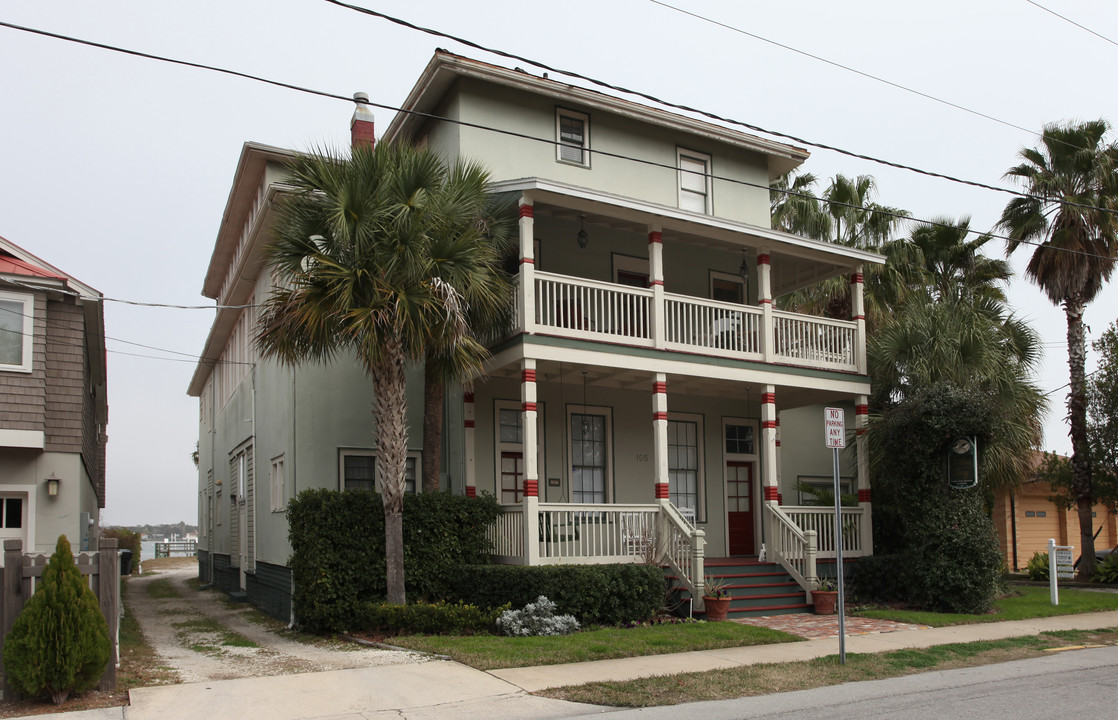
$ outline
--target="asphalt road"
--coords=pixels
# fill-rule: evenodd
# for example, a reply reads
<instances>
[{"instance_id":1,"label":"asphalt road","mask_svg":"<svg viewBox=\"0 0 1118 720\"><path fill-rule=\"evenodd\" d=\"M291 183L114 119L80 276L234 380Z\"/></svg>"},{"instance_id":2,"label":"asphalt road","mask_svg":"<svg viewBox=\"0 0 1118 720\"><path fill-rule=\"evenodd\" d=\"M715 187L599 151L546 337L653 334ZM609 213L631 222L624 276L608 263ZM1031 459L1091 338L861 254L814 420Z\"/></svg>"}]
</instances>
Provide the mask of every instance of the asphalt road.
<instances>
[{"instance_id":1,"label":"asphalt road","mask_svg":"<svg viewBox=\"0 0 1118 720\"><path fill-rule=\"evenodd\" d=\"M1083 720L1112 717L1118 696L1118 647L1062 651L1042 658L829 687L751 698L612 712L603 715L611 720L674 720L700 717L706 720L770 719L790 720L802 718L833 720L938 720L942 719L1009 720ZM581 716L603 718L602 714Z\"/></svg>"}]
</instances>

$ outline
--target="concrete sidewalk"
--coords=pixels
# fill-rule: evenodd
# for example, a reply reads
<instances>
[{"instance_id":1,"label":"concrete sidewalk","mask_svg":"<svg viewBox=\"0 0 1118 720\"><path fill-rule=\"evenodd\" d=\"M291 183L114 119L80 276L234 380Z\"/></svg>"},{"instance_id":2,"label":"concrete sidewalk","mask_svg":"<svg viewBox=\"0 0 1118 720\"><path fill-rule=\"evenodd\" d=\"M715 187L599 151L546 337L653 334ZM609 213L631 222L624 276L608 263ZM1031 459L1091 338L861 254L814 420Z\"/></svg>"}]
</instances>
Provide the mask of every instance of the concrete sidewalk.
<instances>
[{"instance_id":1,"label":"concrete sidewalk","mask_svg":"<svg viewBox=\"0 0 1118 720\"><path fill-rule=\"evenodd\" d=\"M142 688L132 690L130 707L32 716L37 720L177 720L267 717L271 720L386 720L405 716L410 720L452 720L477 717L546 719L572 717L612 709L535 697L526 693L552 687L762 664L807 660L837 653L839 641L830 638L793 643L746 647L484 672L446 661ZM1118 627L1118 610L1029 620L868 634L846 638L847 653L870 653L972 641L1035 635L1043 631Z\"/></svg>"}]
</instances>

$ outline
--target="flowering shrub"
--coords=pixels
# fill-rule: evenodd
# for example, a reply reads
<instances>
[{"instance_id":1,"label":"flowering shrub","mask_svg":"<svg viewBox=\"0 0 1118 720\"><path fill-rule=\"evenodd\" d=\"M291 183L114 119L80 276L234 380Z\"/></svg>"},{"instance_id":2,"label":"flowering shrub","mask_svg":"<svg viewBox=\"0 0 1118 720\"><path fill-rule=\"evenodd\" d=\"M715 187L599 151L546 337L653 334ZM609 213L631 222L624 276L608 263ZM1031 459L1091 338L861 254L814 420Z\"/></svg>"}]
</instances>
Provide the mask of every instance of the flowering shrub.
<instances>
[{"instance_id":1,"label":"flowering shrub","mask_svg":"<svg viewBox=\"0 0 1118 720\"><path fill-rule=\"evenodd\" d=\"M505 610L497 620L497 625L503 634L511 636L549 636L571 634L579 629L579 623L571 614L555 615L556 604L541 594L534 603L529 603L521 610Z\"/></svg>"}]
</instances>

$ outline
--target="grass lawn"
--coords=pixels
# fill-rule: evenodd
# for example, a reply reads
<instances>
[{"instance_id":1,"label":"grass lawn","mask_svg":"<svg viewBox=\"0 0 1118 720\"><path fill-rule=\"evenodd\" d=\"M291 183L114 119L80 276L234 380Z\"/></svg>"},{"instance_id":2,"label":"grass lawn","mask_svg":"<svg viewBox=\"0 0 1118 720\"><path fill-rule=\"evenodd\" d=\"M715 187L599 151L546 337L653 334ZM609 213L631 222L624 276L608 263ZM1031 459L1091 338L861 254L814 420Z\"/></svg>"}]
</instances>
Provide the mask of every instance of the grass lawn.
<instances>
[{"instance_id":1,"label":"grass lawn","mask_svg":"<svg viewBox=\"0 0 1118 720\"><path fill-rule=\"evenodd\" d=\"M451 636L402 636L388 640L394 645L448 656L457 661L482 670L570 663L606 659L797 641L802 639L780 631L728 622L698 622L644 626L633 628L601 628L582 631L571 635L543 637Z\"/></svg>"},{"instance_id":2,"label":"grass lawn","mask_svg":"<svg viewBox=\"0 0 1118 720\"><path fill-rule=\"evenodd\" d=\"M1053 606L1050 602L1049 588L1017 586L1013 588L1014 594L997 601L994 612L982 615L939 613L918 611L883 609L859 610L855 614L864 617L927 625L937 627L964 624L993 622L1084 613L1106 610L1118 610L1118 593L1111 593L1068 589L1059 591L1059 606Z\"/></svg>"},{"instance_id":3,"label":"grass lawn","mask_svg":"<svg viewBox=\"0 0 1118 720\"><path fill-rule=\"evenodd\" d=\"M1118 643L1118 628L1098 631L1065 631L1034 636L936 646L924 649L901 650L874 654L847 654L847 664L841 666L834 655L803 662L757 665L705 672L673 675L618 682L604 682L546 690L534 694L563 700L619 707L644 707L736 698L807 689L844 683L887 678L935 670L944 670L1042 656L1056 649Z\"/></svg>"}]
</instances>

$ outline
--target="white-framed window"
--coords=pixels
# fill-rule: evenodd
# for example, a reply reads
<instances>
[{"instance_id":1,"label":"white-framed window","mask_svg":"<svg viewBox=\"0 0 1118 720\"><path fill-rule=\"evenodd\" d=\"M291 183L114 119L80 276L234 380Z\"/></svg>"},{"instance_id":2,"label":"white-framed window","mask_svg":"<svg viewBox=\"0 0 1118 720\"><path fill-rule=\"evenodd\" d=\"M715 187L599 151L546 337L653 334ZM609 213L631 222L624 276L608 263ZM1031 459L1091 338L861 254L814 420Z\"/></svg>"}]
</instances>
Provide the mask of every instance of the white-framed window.
<instances>
[{"instance_id":1,"label":"white-framed window","mask_svg":"<svg viewBox=\"0 0 1118 720\"><path fill-rule=\"evenodd\" d=\"M498 484L497 489L499 501L504 504L519 503L522 498L525 469L525 457L523 423L523 410L519 401L509 400L494 400L495 455L498 471ZM543 478L543 454L540 450L540 444L544 438L543 427L544 405L539 403L537 409L537 477Z\"/></svg>"},{"instance_id":2,"label":"white-framed window","mask_svg":"<svg viewBox=\"0 0 1118 720\"><path fill-rule=\"evenodd\" d=\"M379 467L380 462L377 450L365 449L341 449L339 453L339 487L343 490L363 490L381 492L380 480L382 472ZM417 480L420 471L421 453L417 451L409 451L406 459L405 472L405 493L416 494Z\"/></svg>"},{"instance_id":3,"label":"white-framed window","mask_svg":"<svg viewBox=\"0 0 1118 720\"><path fill-rule=\"evenodd\" d=\"M0 371L31 373L32 369L33 327L33 316L34 300L33 295L0 291Z\"/></svg>"},{"instance_id":4,"label":"white-framed window","mask_svg":"<svg viewBox=\"0 0 1118 720\"><path fill-rule=\"evenodd\" d=\"M589 167L590 147L589 116L583 113L557 108L556 117L557 161L585 167Z\"/></svg>"},{"instance_id":5,"label":"white-framed window","mask_svg":"<svg viewBox=\"0 0 1118 720\"><path fill-rule=\"evenodd\" d=\"M744 304L746 295L746 287L745 282L741 276L717 271L709 270L710 299L718 301Z\"/></svg>"},{"instance_id":6,"label":"white-framed window","mask_svg":"<svg viewBox=\"0 0 1118 720\"><path fill-rule=\"evenodd\" d=\"M833 491L834 487L833 477L799 475L797 479L797 488L799 506L824 506L833 507L834 501ZM843 506L857 506L857 498L854 494L854 485L853 478L840 476L839 483Z\"/></svg>"},{"instance_id":7,"label":"white-framed window","mask_svg":"<svg viewBox=\"0 0 1118 720\"><path fill-rule=\"evenodd\" d=\"M283 512L285 509L285 501L284 456L281 454L271 460L270 479L270 508L272 512Z\"/></svg>"},{"instance_id":8,"label":"white-framed window","mask_svg":"<svg viewBox=\"0 0 1118 720\"><path fill-rule=\"evenodd\" d=\"M755 421L737 420L732 419L724 421L724 453L729 456L753 456L757 455L756 443L757 435Z\"/></svg>"},{"instance_id":9,"label":"white-framed window","mask_svg":"<svg viewBox=\"0 0 1118 720\"><path fill-rule=\"evenodd\" d=\"M669 498L676 507L693 511L697 519L701 505L702 477L702 443L703 433L701 416L671 414L668 421L668 446Z\"/></svg>"},{"instance_id":10,"label":"white-framed window","mask_svg":"<svg viewBox=\"0 0 1118 720\"><path fill-rule=\"evenodd\" d=\"M682 149L677 149L677 162L679 181L679 208L693 212L707 214L712 214L712 201L710 189L711 157L704 154Z\"/></svg>"},{"instance_id":11,"label":"white-framed window","mask_svg":"<svg viewBox=\"0 0 1118 720\"><path fill-rule=\"evenodd\" d=\"M611 478L612 412L610 408L589 406L573 406L568 409L568 423L570 430L570 471L571 503L606 503L610 501Z\"/></svg>"}]
</instances>

